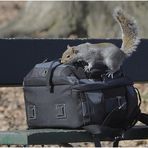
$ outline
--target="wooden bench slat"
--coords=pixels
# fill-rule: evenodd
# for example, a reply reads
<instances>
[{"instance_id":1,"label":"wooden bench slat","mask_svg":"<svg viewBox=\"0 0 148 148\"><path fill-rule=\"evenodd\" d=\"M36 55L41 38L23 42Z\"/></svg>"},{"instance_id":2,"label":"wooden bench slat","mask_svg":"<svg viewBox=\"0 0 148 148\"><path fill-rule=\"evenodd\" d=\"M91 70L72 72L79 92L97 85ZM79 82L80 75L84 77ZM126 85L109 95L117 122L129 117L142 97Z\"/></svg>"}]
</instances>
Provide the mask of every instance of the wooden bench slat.
<instances>
[{"instance_id":1,"label":"wooden bench slat","mask_svg":"<svg viewBox=\"0 0 148 148\"><path fill-rule=\"evenodd\" d=\"M28 143L27 132L25 131L1 131L0 134L0 144L7 145L12 145L10 144L14 145L12 144L16 145L14 144L19 145L26 145Z\"/></svg>"},{"instance_id":2,"label":"wooden bench slat","mask_svg":"<svg viewBox=\"0 0 148 148\"><path fill-rule=\"evenodd\" d=\"M0 39L0 66L1 70L0 75L0 86L22 86L23 79L26 74L32 69L34 65L43 61L48 58L50 60L48 61L54 60L60 58L63 52L67 47L68 44L72 46L75 45L86 42L95 43L106 42L110 42L116 44L119 48L121 45L121 40L117 39L74 39L76 40L70 39L17 39ZM123 66L124 72L129 76L135 81L143 82L147 82L148 80L148 70L146 67L146 63L148 63L148 51L147 47L148 43L148 39L142 39L137 51L127 60L126 61Z\"/></svg>"},{"instance_id":3,"label":"wooden bench slat","mask_svg":"<svg viewBox=\"0 0 148 148\"><path fill-rule=\"evenodd\" d=\"M72 130L54 129L30 129L32 130L14 131L6 131L0 132L0 144L9 145L13 144L20 145L32 145L37 144L35 145L50 144L58 144L65 143L84 142L92 142L93 140L92 135L87 132L84 130ZM123 139L121 140L133 140L148 139L148 126L136 126L126 132ZM113 136L117 134L117 131L113 133L111 138L108 137L108 132L98 135L98 138L102 141L110 141L114 140Z\"/></svg>"},{"instance_id":4,"label":"wooden bench slat","mask_svg":"<svg viewBox=\"0 0 148 148\"><path fill-rule=\"evenodd\" d=\"M123 141L124 140L137 140L144 139L148 139L148 126L136 126L130 129L125 133Z\"/></svg>"},{"instance_id":5,"label":"wooden bench slat","mask_svg":"<svg viewBox=\"0 0 148 148\"><path fill-rule=\"evenodd\" d=\"M15 131L10 131L0 132L0 144L9 145L9 144L11 145L15 144L22 145L26 145L41 144L39 145L46 144L58 144L62 143L77 142L82 142L93 141L90 139L92 139L91 135L87 132L83 130L68 130L50 129L33 129L35 130L31 130Z\"/></svg>"}]
</instances>

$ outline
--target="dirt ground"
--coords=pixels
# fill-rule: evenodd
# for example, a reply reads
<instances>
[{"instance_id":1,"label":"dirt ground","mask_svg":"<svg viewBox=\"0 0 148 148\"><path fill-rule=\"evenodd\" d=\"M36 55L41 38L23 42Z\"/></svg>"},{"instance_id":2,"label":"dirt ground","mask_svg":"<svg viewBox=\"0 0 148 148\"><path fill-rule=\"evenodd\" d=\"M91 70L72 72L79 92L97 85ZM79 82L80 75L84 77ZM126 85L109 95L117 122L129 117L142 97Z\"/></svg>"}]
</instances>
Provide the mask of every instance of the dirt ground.
<instances>
[{"instance_id":1,"label":"dirt ground","mask_svg":"<svg viewBox=\"0 0 148 148\"><path fill-rule=\"evenodd\" d=\"M23 89L21 88L14 88L8 87L10 88L0 88L0 130L8 130L21 129L25 129L27 128L25 115L24 98L23 93ZM25 2L15 2L11 3L7 2L0 2L0 26L2 26L6 24L9 20L13 20L18 14L18 10L19 10L23 7ZM148 84L136 84L138 85L134 85L139 88L142 96L142 101L141 110L144 112L148 112L148 100L147 102L148 94ZM143 141L142 140L138 141L134 141L120 142L120 145L123 146L128 146L132 147L133 146L137 146L141 147L144 146L148 146L148 140L146 141L147 140ZM93 144L91 143L78 143L80 144L75 144L75 146L93 146ZM111 144L109 143L105 143L109 146Z\"/></svg>"}]
</instances>

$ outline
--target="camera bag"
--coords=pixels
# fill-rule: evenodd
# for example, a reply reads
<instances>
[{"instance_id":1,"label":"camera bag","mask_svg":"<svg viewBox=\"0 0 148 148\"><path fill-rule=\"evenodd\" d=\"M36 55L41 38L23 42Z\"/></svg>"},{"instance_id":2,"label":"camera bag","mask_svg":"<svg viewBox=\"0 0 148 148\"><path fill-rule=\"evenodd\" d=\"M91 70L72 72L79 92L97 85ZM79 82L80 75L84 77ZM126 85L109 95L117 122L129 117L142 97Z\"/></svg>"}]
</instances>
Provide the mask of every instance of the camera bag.
<instances>
[{"instance_id":1,"label":"camera bag","mask_svg":"<svg viewBox=\"0 0 148 148\"><path fill-rule=\"evenodd\" d=\"M24 94L26 111L27 123L29 128L55 128L76 129L80 129L84 128L94 135L98 134L102 131L99 129L106 127L112 129L121 129L119 130L124 131L135 125L139 118L141 114L140 109L140 95L137 89L133 88L133 82L127 77L125 77L120 71L113 79L109 78L105 75L97 80L93 79L94 78L89 79L83 68L70 65L64 65L57 61L50 61L52 62L47 62L36 64L32 70L25 76L23 84L24 86ZM94 140L97 146L101 144L96 142L98 140Z\"/></svg>"}]
</instances>

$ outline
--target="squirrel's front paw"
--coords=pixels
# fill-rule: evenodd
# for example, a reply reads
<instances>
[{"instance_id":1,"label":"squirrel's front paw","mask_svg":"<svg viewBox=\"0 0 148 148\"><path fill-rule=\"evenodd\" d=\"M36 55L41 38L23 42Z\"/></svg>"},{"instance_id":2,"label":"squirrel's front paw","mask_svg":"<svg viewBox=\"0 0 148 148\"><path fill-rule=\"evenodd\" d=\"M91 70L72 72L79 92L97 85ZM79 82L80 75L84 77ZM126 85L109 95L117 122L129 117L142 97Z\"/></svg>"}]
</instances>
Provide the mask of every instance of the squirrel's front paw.
<instances>
[{"instance_id":1,"label":"squirrel's front paw","mask_svg":"<svg viewBox=\"0 0 148 148\"><path fill-rule=\"evenodd\" d=\"M92 68L92 64L91 63L87 63L89 64L85 66L84 69L86 72L90 72L91 68Z\"/></svg>"},{"instance_id":2,"label":"squirrel's front paw","mask_svg":"<svg viewBox=\"0 0 148 148\"><path fill-rule=\"evenodd\" d=\"M89 66L84 66L85 73L86 72L90 72L90 70Z\"/></svg>"},{"instance_id":3,"label":"squirrel's front paw","mask_svg":"<svg viewBox=\"0 0 148 148\"><path fill-rule=\"evenodd\" d=\"M111 77L113 80L114 71L110 70L105 70L107 71L106 75L109 79Z\"/></svg>"}]
</instances>

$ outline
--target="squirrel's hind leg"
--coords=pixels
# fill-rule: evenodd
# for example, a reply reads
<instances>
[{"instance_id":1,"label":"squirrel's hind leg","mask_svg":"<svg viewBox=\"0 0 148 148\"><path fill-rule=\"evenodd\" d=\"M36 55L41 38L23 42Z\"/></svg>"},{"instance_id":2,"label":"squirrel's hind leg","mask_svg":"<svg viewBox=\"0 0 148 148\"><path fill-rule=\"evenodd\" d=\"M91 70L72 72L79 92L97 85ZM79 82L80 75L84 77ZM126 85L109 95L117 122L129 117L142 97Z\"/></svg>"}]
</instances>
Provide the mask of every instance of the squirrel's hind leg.
<instances>
[{"instance_id":1,"label":"squirrel's hind leg","mask_svg":"<svg viewBox=\"0 0 148 148\"><path fill-rule=\"evenodd\" d=\"M114 74L116 71L108 69L109 70L105 70L107 71L106 75L109 79L111 77L113 80Z\"/></svg>"},{"instance_id":2,"label":"squirrel's hind leg","mask_svg":"<svg viewBox=\"0 0 148 148\"><path fill-rule=\"evenodd\" d=\"M121 63L116 60L118 59L113 59L111 56L109 59L109 57L105 59L105 64L108 68L108 70L105 70L108 72L106 74L107 76L112 78L113 80L114 74L114 73L118 71L120 68Z\"/></svg>"},{"instance_id":3,"label":"squirrel's hind leg","mask_svg":"<svg viewBox=\"0 0 148 148\"><path fill-rule=\"evenodd\" d=\"M107 75L109 79L110 76L113 80L114 76L114 73L118 71L120 69L119 65L117 68L111 69L106 70L107 74L106 72L106 77Z\"/></svg>"}]
</instances>

